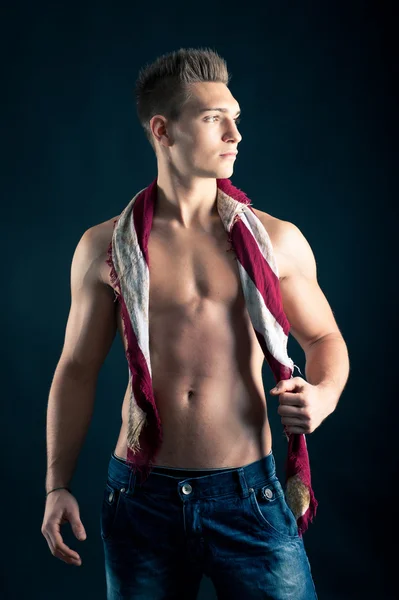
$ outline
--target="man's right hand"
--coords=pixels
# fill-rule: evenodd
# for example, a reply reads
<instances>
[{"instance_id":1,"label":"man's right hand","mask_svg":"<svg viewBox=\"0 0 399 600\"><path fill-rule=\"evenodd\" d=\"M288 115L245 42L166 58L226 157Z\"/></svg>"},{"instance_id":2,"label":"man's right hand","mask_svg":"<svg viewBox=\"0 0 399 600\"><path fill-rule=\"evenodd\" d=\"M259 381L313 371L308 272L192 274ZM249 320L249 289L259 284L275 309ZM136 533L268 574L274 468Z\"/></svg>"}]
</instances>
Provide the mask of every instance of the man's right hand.
<instances>
[{"instance_id":1,"label":"man's right hand","mask_svg":"<svg viewBox=\"0 0 399 600\"><path fill-rule=\"evenodd\" d=\"M70 548L64 543L60 532L60 528L64 523L69 522L75 536L81 541L85 540L87 536L83 525L80 519L80 513L78 504L76 499L67 489L61 489L52 492L47 496L44 516L41 531L46 539L52 554L68 564L73 564L79 567L82 563L79 554Z\"/></svg>"}]
</instances>

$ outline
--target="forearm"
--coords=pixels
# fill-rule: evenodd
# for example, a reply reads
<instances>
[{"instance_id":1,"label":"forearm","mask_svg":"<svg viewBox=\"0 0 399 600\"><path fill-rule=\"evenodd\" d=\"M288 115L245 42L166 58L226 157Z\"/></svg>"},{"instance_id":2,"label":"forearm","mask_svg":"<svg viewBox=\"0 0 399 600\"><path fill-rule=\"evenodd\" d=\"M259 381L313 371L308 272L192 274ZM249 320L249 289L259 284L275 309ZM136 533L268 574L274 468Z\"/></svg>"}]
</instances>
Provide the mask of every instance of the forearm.
<instances>
[{"instance_id":1,"label":"forearm","mask_svg":"<svg viewBox=\"0 0 399 600\"><path fill-rule=\"evenodd\" d=\"M93 412L97 377L92 376L84 378L70 367L63 366L56 369L49 395L47 414L47 470L45 486L47 491L60 486L68 486L71 480L76 466L77 460L89 427Z\"/></svg>"},{"instance_id":2,"label":"forearm","mask_svg":"<svg viewBox=\"0 0 399 600\"><path fill-rule=\"evenodd\" d=\"M348 379L350 366L348 351L345 341L340 337L331 335L324 338L313 344L306 352L306 365L305 367L306 379L310 384L322 387L326 390L326 397L332 413L334 411Z\"/></svg>"}]
</instances>

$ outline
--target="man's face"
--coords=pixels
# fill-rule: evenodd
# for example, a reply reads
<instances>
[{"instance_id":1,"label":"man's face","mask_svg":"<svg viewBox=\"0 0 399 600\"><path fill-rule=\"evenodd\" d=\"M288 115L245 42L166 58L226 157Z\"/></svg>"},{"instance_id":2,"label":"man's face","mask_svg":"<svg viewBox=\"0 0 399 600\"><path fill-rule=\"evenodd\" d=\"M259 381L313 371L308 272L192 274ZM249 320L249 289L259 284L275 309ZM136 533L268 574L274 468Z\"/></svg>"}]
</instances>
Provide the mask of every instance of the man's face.
<instances>
[{"instance_id":1,"label":"man's face","mask_svg":"<svg viewBox=\"0 0 399 600\"><path fill-rule=\"evenodd\" d=\"M172 143L166 148L169 155L168 160L181 175L211 178L229 178L232 174L236 157L222 155L229 152L233 153L237 152L237 147L242 138L237 128L240 107L225 84L217 82L203 82L190 85L192 96L184 106L181 116L177 123L166 124Z\"/></svg>"}]
</instances>

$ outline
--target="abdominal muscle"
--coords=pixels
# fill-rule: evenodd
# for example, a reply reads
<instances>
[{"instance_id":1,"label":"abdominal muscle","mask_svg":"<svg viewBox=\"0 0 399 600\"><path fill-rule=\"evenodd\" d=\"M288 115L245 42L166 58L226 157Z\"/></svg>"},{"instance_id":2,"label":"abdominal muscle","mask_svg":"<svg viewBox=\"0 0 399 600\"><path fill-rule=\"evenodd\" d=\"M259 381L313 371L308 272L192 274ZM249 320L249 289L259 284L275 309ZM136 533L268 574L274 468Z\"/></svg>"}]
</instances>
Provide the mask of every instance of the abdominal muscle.
<instances>
[{"instance_id":1,"label":"abdominal muscle","mask_svg":"<svg viewBox=\"0 0 399 600\"><path fill-rule=\"evenodd\" d=\"M262 378L263 353L256 338L242 297L233 308L201 297L183 308L172 306L167 313L150 309L150 355L154 396L162 427L163 437L162 445L154 461L155 465L189 469L202 468L237 468L258 460L271 452L272 442ZM122 406L122 423L115 451L116 456L126 459L127 451L126 441L130 390L128 384ZM122 335L122 327L118 304L118 329Z\"/></svg>"}]
</instances>

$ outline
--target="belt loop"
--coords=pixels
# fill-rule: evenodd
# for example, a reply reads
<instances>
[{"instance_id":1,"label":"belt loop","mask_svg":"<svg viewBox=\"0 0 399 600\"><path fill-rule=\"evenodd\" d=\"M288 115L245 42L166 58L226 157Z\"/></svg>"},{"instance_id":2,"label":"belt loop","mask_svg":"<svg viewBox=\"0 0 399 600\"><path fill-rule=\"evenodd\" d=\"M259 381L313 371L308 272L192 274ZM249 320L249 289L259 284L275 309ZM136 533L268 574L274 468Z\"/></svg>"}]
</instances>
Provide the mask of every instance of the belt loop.
<instances>
[{"instance_id":1,"label":"belt loop","mask_svg":"<svg viewBox=\"0 0 399 600\"><path fill-rule=\"evenodd\" d=\"M274 455L271 450L271 452L270 453L272 461L272 470L275 471L276 471L276 465Z\"/></svg>"},{"instance_id":2,"label":"belt loop","mask_svg":"<svg viewBox=\"0 0 399 600\"><path fill-rule=\"evenodd\" d=\"M248 484L246 479L245 472L244 468L240 467L242 468L237 469L238 477L239 478L240 492L241 497L246 498L249 496L249 491Z\"/></svg>"},{"instance_id":3,"label":"belt loop","mask_svg":"<svg viewBox=\"0 0 399 600\"><path fill-rule=\"evenodd\" d=\"M136 474L130 469L129 479L127 492L129 495L133 495L134 494L136 479Z\"/></svg>"}]
</instances>

